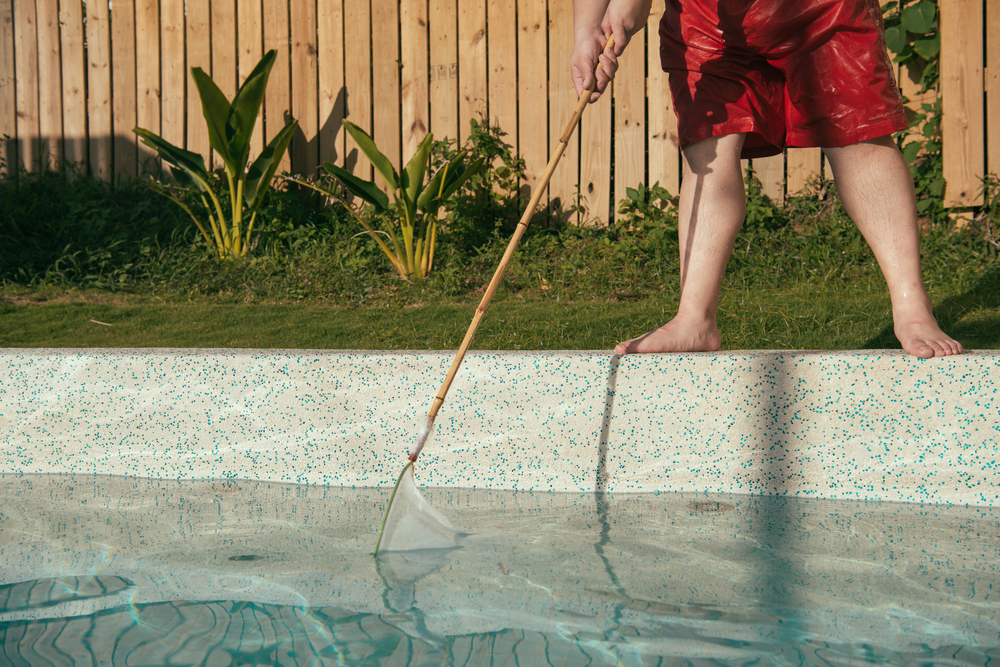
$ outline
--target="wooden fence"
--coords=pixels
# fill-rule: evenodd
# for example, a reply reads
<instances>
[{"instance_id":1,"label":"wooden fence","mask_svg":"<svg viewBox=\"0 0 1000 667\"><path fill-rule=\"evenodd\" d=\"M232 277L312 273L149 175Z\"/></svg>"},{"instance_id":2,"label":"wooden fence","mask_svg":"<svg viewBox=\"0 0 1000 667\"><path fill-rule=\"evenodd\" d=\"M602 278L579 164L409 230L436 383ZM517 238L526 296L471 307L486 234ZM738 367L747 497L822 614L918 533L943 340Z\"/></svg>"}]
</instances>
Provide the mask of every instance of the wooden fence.
<instances>
[{"instance_id":1,"label":"wooden fence","mask_svg":"<svg viewBox=\"0 0 1000 667\"><path fill-rule=\"evenodd\" d=\"M149 128L175 144L208 155L208 138L189 68L202 67L229 97L267 49L279 51L254 144L257 150L293 115L301 127L284 168L311 173L322 160L346 164L360 174L371 170L341 127L344 117L371 131L378 144L398 165L429 130L437 137L466 137L470 119L485 114L500 126L527 163L527 187L538 178L576 100L567 65L572 45L572 0L147 0L90 0L0 0L0 135L8 136L0 169L36 169L66 160L86 164L93 174L108 180L135 177L151 157L131 133L134 126ZM625 55L611 94L589 108L550 185L550 201L555 207L581 203L586 219L606 219L628 186L657 182L676 193L682 174L665 76L659 71L656 26L663 3L657 2L643 41L638 35ZM1000 171L1000 129L1000 89L1000 0L940 0L941 66L946 197L951 206L974 206L983 173ZM798 192L823 167L819 149L801 149L753 163L770 196ZM905 71L900 73L902 91L917 102L914 83Z\"/></svg>"}]
</instances>

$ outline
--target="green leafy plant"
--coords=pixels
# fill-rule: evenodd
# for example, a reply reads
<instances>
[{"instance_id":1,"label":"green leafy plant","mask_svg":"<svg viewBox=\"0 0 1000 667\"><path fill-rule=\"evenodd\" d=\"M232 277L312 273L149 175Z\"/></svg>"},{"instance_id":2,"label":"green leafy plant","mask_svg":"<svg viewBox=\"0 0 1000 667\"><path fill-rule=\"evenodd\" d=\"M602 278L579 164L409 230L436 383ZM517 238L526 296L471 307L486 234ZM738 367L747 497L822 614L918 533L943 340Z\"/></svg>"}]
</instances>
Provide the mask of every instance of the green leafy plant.
<instances>
[{"instance_id":1,"label":"green leafy plant","mask_svg":"<svg viewBox=\"0 0 1000 667\"><path fill-rule=\"evenodd\" d=\"M278 54L272 49L260 61L239 89L231 103L202 68L192 68L192 76L198 89L208 130L210 144L224 164L230 205L228 216L202 156L175 146L149 130L137 127L133 131L171 167L174 184L160 183L159 191L184 209L194 221L218 258L233 258L245 256L251 248L251 239L258 209L293 135L298 122L292 119L274 137L248 169L251 138L263 100L270 72ZM183 194L194 193L203 205L199 216L188 204Z\"/></svg>"},{"instance_id":2,"label":"green leafy plant","mask_svg":"<svg viewBox=\"0 0 1000 667\"><path fill-rule=\"evenodd\" d=\"M523 207L518 188L524 177L525 163L504 139L506 133L484 115L478 119L470 119L470 131L461 145L457 140L446 138L433 143L431 153L431 169L437 171L462 151L468 155L483 159L486 167L474 174L456 191L449 204L445 229L450 247L468 254L474 254L497 237L508 238L522 214ZM529 234L538 231L539 226L533 224L529 229Z\"/></svg>"},{"instance_id":3,"label":"green leafy plant","mask_svg":"<svg viewBox=\"0 0 1000 667\"><path fill-rule=\"evenodd\" d=\"M938 30L936 4L929 0L903 0L886 3L883 7L883 20L886 45L895 55L894 61L900 64L910 64L917 67L922 74L920 82L922 90L926 91L937 86L939 79L938 58L941 46L940 37Z\"/></svg>"},{"instance_id":4,"label":"green leafy plant","mask_svg":"<svg viewBox=\"0 0 1000 667\"><path fill-rule=\"evenodd\" d=\"M344 127L386 182L393 200L373 181L363 179L332 163L324 163L323 169L341 184L346 191L373 207L376 218L388 221L377 231L366 219L366 215L356 206L352 206L340 192L298 178L294 181L341 201L352 213L368 234L374 239L401 277L407 280L422 280L429 275L433 267L440 211L459 188L483 168L485 161L481 156L465 166L466 151L460 151L443 164L430 178L426 179L431 160L432 134L426 135L401 173L397 173L391 162L377 147L372 137L354 123L344 120ZM391 246L383 239L383 235L389 239Z\"/></svg>"},{"instance_id":5,"label":"green leafy plant","mask_svg":"<svg viewBox=\"0 0 1000 667\"><path fill-rule=\"evenodd\" d=\"M936 4L929 0L902 0L888 3L883 8L883 19L887 46L895 55L894 61L910 69L916 68L920 75L920 94L933 90L939 85L940 39ZM941 135L941 95L937 94L933 102L924 102L911 120L909 130L898 134L896 140L910 168L916 194L918 215L933 220L942 219L945 213L942 142Z\"/></svg>"}]
</instances>

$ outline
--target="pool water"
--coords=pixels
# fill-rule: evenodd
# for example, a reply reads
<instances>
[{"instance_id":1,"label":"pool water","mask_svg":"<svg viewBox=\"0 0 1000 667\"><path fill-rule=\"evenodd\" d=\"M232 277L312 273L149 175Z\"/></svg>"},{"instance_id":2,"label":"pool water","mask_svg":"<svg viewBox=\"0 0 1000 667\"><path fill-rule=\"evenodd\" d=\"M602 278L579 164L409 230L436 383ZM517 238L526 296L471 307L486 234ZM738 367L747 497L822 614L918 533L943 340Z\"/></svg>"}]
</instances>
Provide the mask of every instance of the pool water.
<instances>
[{"instance_id":1,"label":"pool water","mask_svg":"<svg viewBox=\"0 0 1000 667\"><path fill-rule=\"evenodd\" d=\"M389 489L351 489L238 481L170 481L116 477L0 475L0 665L599 665L720 664L725 665L1000 664L1000 508L835 501L780 497L683 494L594 495L446 489L424 489L425 498L459 525L474 531L457 550L370 556Z\"/></svg>"}]
</instances>

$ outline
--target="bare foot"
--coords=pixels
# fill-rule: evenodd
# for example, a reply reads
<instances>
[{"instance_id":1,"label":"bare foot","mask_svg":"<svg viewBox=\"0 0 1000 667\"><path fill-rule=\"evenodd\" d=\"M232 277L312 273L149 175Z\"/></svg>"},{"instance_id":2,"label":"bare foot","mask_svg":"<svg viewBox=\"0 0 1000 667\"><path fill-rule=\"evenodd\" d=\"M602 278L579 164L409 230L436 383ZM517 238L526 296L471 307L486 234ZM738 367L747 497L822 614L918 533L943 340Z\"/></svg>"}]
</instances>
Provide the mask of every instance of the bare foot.
<instances>
[{"instance_id":1,"label":"bare foot","mask_svg":"<svg viewBox=\"0 0 1000 667\"><path fill-rule=\"evenodd\" d=\"M617 354L679 352L712 351L718 350L721 344L721 336L714 322L702 321L689 322L676 317L668 323L641 336L618 344L613 351Z\"/></svg>"},{"instance_id":2,"label":"bare foot","mask_svg":"<svg viewBox=\"0 0 1000 667\"><path fill-rule=\"evenodd\" d=\"M920 358L927 358L948 356L963 353L962 345L943 332L931 314L927 313L919 313L911 316L901 315L895 315L895 333L902 345L904 351Z\"/></svg>"}]
</instances>

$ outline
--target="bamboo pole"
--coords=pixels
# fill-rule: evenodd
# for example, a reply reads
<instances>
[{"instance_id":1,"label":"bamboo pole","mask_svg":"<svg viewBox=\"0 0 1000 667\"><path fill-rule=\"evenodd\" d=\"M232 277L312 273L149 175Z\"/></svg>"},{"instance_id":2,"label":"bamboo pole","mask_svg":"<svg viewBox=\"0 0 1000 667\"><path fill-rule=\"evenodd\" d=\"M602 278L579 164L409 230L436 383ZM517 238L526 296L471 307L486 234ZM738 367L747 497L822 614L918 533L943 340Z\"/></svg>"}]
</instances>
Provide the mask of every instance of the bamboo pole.
<instances>
[{"instance_id":1,"label":"bamboo pole","mask_svg":"<svg viewBox=\"0 0 1000 667\"><path fill-rule=\"evenodd\" d=\"M596 85L596 76L591 86L579 98L573 113L557 143L546 167L539 179L528 204L509 242L505 252L488 286L442 385L432 404L425 427L421 431L416 444L408 457L411 462L415 462L430 433L431 427L477 331L480 323L492 299L522 237L546 190L547 185L564 152ZM605 51L613 47L613 37L606 42Z\"/></svg>"}]
</instances>

